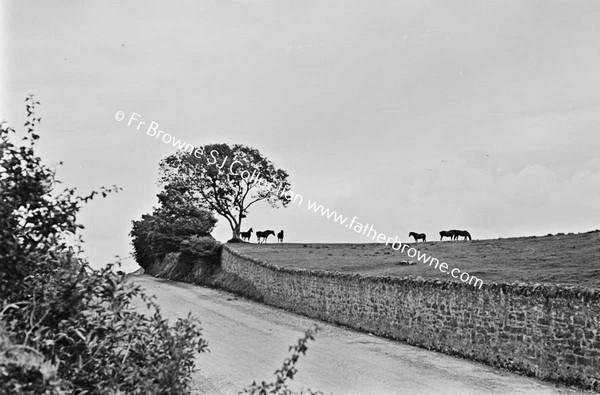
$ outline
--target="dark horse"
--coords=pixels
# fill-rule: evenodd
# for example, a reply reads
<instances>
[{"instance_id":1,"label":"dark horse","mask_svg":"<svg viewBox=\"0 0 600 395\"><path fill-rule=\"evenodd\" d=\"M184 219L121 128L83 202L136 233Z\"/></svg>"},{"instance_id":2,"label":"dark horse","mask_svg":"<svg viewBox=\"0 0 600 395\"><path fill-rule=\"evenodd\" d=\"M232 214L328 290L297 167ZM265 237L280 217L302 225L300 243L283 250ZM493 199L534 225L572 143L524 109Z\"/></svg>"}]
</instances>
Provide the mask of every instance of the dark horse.
<instances>
[{"instance_id":1,"label":"dark horse","mask_svg":"<svg viewBox=\"0 0 600 395\"><path fill-rule=\"evenodd\" d=\"M418 240L422 239L424 243L425 241L426 243L426 234L422 233L409 232L409 237L413 237L415 240L415 242L418 242Z\"/></svg>"},{"instance_id":2,"label":"dark horse","mask_svg":"<svg viewBox=\"0 0 600 395\"><path fill-rule=\"evenodd\" d=\"M260 245L261 241L261 237L263 239L263 243L266 243L266 241L269 235L271 235L275 236L275 232L272 230L267 230L263 231L258 231L256 232L257 240Z\"/></svg>"},{"instance_id":3,"label":"dark horse","mask_svg":"<svg viewBox=\"0 0 600 395\"><path fill-rule=\"evenodd\" d=\"M453 240L455 236L457 231L455 230L452 230L448 231L441 231L439 232L440 236L440 241L444 240L443 239L443 237L448 237L452 240Z\"/></svg>"},{"instance_id":4,"label":"dark horse","mask_svg":"<svg viewBox=\"0 0 600 395\"><path fill-rule=\"evenodd\" d=\"M472 240L469 232L465 230L456 230L455 233L455 239L458 239L459 236L463 236L464 237L463 240L466 240L467 238L470 240Z\"/></svg>"},{"instance_id":5,"label":"dark horse","mask_svg":"<svg viewBox=\"0 0 600 395\"><path fill-rule=\"evenodd\" d=\"M242 240L246 240L250 241L251 233L252 235L253 229L251 228L246 232L241 232L240 235Z\"/></svg>"},{"instance_id":6,"label":"dark horse","mask_svg":"<svg viewBox=\"0 0 600 395\"><path fill-rule=\"evenodd\" d=\"M277 235L278 239L278 242L283 242L284 236L284 232L282 229Z\"/></svg>"}]
</instances>

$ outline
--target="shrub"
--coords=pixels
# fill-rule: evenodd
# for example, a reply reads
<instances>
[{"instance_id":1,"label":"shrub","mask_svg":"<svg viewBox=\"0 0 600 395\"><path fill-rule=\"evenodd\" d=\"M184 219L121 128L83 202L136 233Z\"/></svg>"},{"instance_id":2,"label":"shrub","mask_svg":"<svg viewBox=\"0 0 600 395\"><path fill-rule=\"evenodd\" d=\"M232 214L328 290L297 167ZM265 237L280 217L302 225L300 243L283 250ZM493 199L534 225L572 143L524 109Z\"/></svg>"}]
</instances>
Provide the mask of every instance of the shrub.
<instances>
[{"instance_id":1,"label":"shrub","mask_svg":"<svg viewBox=\"0 0 600 395\"><path fill-rule=\"evenodd\" d=\"M214 257L219 255L223 246L216 240L210 236L193 236L188 239L181 242L180 247L180 251L196 257Z\"/></svg>"},{"instance_id":2,"label":"shrub","mask_svg":"<svg viewBox=\"0 0 600 395\"><path fill-rule=\"evenodd\" d=\"M44 358L37 350L25 348L14 344L3 326L0 322L0 367L2 367L2 371L0 371L0 393L7 394L25 393L54 395L67 394L66 389L58 377L57 366Z\"/></svg>"},{"instance_id":3,"label":"shrub","mask_svg":"<svg viewBox=\"0 0 600 395\"><path fill-rule=\"evenodd\" d=\"M11 137L15 133L14 129L7 127L4 123L0 124L0 217L0 259L2 266L0 273L0 298L9 298L12 291L20 289L23 285L23 280L31 273L52 270L54 261L45 259L67 251L63 236L68 233L74 234L77 229L83 227L75 222L75 216L82 204L90 200L98 193L106 194L119 189L115 187L108 189L104 188L85 197L76 197L74 189L67 189L58 194L54 194L55 172L41 164L41 159L34 154L35 142L39 137L33 130L41 118L35 118L35 107L37 103L31 96L26 99L26 109L29 115L26 124L27 131L23 139L26 145L18 146L12 142Z\"/></svg>"},{"instance_id":4,"label":"shrub","mask_svg":"<svg viewBox=\"0 0 600 395\"><path fill-rule=\"evenodd\" d=\"M207 344L200 338L200 330L196 320L190 317L177 321L174 327L170 327L155 304L140 291L139 287L127 282L124 274L115 274L110 266L100 271L89 270L86 266L74 262L56 271L52 277L35 276L31 278L33 289L40 291L22 303L7 306L4 319L18 344L36 349L42 354L60 362L58 372L72 392L107 393L123 392L130 394L146 394L185 393L193 367L194 351L204 352ZM136 297L141 297L152 313L143 314L133 309L129 303Z\"/></svg>"},{"instance_id":5,"label":"shrub","mask_svg":"<svg viewBox=\"0 0 600 395\"><path fill-rule=\"evenodd\" d=\"M200 243L208 247L211 243L206 241L214 227L217 221L213 214L205 209L199 208L191 204L186 189L181 186L168 184L162 192L157 195L159 200L159 207L154 209L153 213L143 215L141 220L133 222L133 226L130 233L136 261L145 269L156 260L162 260L167 253L181 251L182 243L188 241L201 248ZM191 240L195 238L202 241Z\"/></svg>"},{"instance_id":6,"label":"shrub","mask_svg":"<svg viewBox=\"0 0 600 395\"><path fill-rule=\"evenodd\" d=\"M82 227L75 222L80 206L100 192L103 196L119 188L104 189L84 197L77 197L73 188L56 194L54 172L44 166L34 152L35 142L39 137L33 129L41 119L34 116L36 102L29 96L26 100L28 116L25 146L16 146L12 141L14 130L1 125L0 132L0 261L0 393L55 394L63 393L86 394L179 394L188 392L195 352L206 352L206 343L202 338L197 320L191 317L179 320L172 326L161 316L159 308L120 272L114 274L112 265L100 270L94 270L67 247L64 237ZM140 297L149 310L144 314L133 309L131 301Z\"/></svg>"}]
</instances>

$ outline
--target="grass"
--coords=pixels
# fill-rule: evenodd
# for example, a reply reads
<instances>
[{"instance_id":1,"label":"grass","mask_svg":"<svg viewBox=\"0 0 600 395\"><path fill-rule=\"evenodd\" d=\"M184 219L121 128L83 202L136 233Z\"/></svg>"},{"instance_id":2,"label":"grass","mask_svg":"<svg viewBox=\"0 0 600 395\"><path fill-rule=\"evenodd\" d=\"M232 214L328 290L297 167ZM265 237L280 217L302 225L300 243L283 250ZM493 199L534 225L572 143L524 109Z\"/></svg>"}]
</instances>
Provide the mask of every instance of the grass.
<instances>
[{"instance_id":1,"label":"grass","mask_svg":"<svg viewBox=\"0 0 600 395\"><path fill-rule=\"evenodd\" d=\"M488 240L429 242L409 245L448 264L450 270L455 267L481 279L486 283L493 282L500 283L507 282L550 283L593 288L600 288L600 230L585 233L537 237L537 236ZM285 267L315 269L383 276L417 276L459 281L427 264L418 261L416 265L401 265L400 261L417 261L417 258L410 258L404 253L392 249L390 245L378 244L318 244L288 243L259 245L246 243L238 243L230 246L242 254Z\"/></svg>"}]
</instances>

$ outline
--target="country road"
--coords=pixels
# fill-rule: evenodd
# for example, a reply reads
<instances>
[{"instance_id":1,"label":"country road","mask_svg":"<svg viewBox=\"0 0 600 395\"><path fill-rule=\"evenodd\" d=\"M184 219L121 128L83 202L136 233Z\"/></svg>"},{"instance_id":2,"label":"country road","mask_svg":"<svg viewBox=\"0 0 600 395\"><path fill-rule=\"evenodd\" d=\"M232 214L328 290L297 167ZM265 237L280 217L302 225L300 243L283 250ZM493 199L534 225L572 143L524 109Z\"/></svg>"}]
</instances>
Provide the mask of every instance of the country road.
<instances>
[{"instance_id":1,"label":"country road","mask_svg":"<svg viewBox=\"0 0 600 395\"><path fill-rule=\"evenodd\" d=\"M293 389L308 388L338 395L355 394L573 394L580 392L499 370L477 363L452 357L320 322L321 329L314 342L309 342L307 355L300 359ZM210 353L199 355L197 359L199 370L194 376L194 392L200 394L235 394L253 381L271 380L288 352L288 347L296 342L304 330L312 326L316 321L244 299L228 293L182 283L156 279L147 275L133 277L133 281L155 295L163 313L171 320L187 316L189 310L202 321L203 335L209 344Z\"/></svg>"}]
</instances>

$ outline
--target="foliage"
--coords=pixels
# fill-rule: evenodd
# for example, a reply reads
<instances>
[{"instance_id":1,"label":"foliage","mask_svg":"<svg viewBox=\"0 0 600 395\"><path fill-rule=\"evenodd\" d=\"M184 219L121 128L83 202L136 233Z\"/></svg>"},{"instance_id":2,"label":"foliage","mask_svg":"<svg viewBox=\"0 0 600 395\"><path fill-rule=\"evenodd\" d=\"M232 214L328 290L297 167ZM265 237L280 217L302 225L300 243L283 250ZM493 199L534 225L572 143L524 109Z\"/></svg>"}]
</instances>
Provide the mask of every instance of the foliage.
<instances>
[{"instance_id":1,"label":"foliage","mask_svg":"<svg viewBox=\"0 0 600 395\"><path fill-rule=\"evenodd\" d=\"M219 256L221 251L222 245L213 238L209 236L193 236L188 239L183 241L180 246L180 251L185 254L189 255L193 257L208 257Z\"/></svg>"},{"instance_id":2,"label":"foliage","mask_svg":"<svg viewBox=\"0 0 600 395\"><path fill-rule=\"evenodd\" d=\"M15 133L14 128L6 127L3 122L0 126L0 216L0 257L3 267L0 273L0 297L6 297L14 289L18 289L26 275L33 270L45 270L50 268L46 265L41 265L41 258L64 251L66 247L63 236L69 233L74 234L81 225L76 224L75 215L82 205L99 193L104 196L119 189L115 187L109 189L103 188L84 197L75 196L75 189L67 189L53 197L53 190L56 183L54 171L41 164L41 159L34 154L35 141L40 138L34 131L35 126L42 120L34 117L35 107L38 103L31 96L26 99L26 107L28 118L25 124L27 131L23 139L27 143L22 146L15 145L9 137Z\"/></svg>"},{"instance_id":3,"label":"foliage","mask_svg":"<svg viewBox=\"0 0 600 395\"><path fill-rule=\"evenodd\" d=\"M160 206L154 209L153 213L143 215L141 220L133 222L133 226L130 235L132 239L136 261L145 269L157 259L163 259L167 253L180 251L182 243L190 241L192 237L201 238L207 243L207 238L212 239L211 248L215 249L218 244L210 235L217 221L211 212L192 204L185 188L180 184L168 184L158 196Z\"/></svg>"},{"instance_id":4,"label":"foliage","mask_svg":"<svg viewBox=\"0 0 600 395\"><path fill-rule=\"evenodd\" d=\"M47 394L71 393L78 394L178 394L188 392L195 352L207 351L197 320L191 317L178 320L172 327L161 315L158 307L121 273L114 273L110 266L102 270L94 270L67 247L66 237L82 227L76 223L76 215L82 204L93 198L97 191L85 197L77 197L73 188L55 194L56 181L53 172L34 153L35 141L40 137L33 131L40 119L34 117L36 102L29 96L26 100L28 116L24 147L15 145L11 139L17 132L2 125L0 134L0 270L0 393ZM149 308L146 313L137 312L130 303L137 298ZM103 196L117 188L100 190Z\"/></svg>"},{"instance_id":5,"label":"foliage","mask_svg":"<svg viewBox=\"0 0 600 395\"><path fill-rule=\"evenodd\" d=\"M265 201L273 207L287 206L291 199L284 193L290 190L287 172L278 168L255 148L237 144L211 144L197 148L192 152L180 151L160 161L160 181L164 186L179 185L185 187L194 203L220 215L227 220L232 231L232 241L238 241L243 218L247 216L249 207L260 201Z\"/></svg>"},{"instance_id":6,"label":"foliage","mask_svg":"<svg viewBox=\"0 0 600 395\"><path fill-rule=\"evenodd\" d=\"M206 344L200 337L200 330L195 319L190 317L178 321L172 328L161 315L158 308L151 300L141 293L140 288L126 281L125 275L113 273L111 266L99 271L93 271L77 262L66 263L50 277L32 276L32 288L37 291L28 301L7 306L3 319L18 344L34 349L49 357L60 361L58 373L68 384L69 390L79 393L114 393L119 391L130 394L144 394L185 393L193 367L194 352L204 352ZM151 311L148 315L135 311L130 304L135 297L141 297Z\"/></svg>"},{"instance_id":7,"label":"foliage","mask_svg":"<svg viewBox=\"0 0 600 395\"><path fill-rule=\"evenodd\" d=\"M61 395L67 393L62 381L58 376L57 370L57 366L44 358L37 350L15 345L11 340L2 323L0 321L0 367L2 367L0 374L0 392L5 394L14 393L25 393L55 395Z\"/></svg>"},{"instance_id":8,"label":"foliage","mask_svg":"<svg viewBox=\"0 0 600 395\"><path fill-rule=\"evenodd\" d=\"M280 395L294 395L295 393L287 387L287 379L292 380L297 372L295 365L298 361L301 355L305 355L308 348L307 344L309 340L314 340L315 334L318 332L319 328L316 324L314 328L310 328L305 332L304 336L299 339L296 345L290 346L289 351L292 352L290 357L285 359L281 369L275 371L275 381L267 383L264 381L259 384L254 382L240 394L261 395L273 394ZM299 395L305 394L310 395L318 395L323 393L319 391L313 391L309 390L299 392Z\"/></svg>"}]
</instances>

